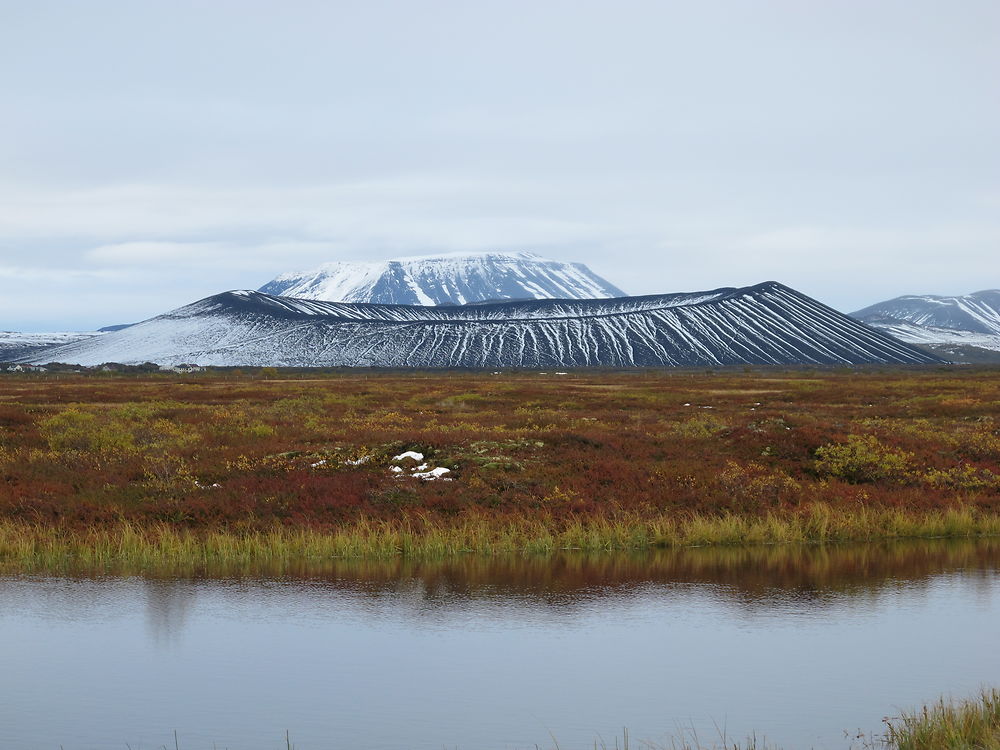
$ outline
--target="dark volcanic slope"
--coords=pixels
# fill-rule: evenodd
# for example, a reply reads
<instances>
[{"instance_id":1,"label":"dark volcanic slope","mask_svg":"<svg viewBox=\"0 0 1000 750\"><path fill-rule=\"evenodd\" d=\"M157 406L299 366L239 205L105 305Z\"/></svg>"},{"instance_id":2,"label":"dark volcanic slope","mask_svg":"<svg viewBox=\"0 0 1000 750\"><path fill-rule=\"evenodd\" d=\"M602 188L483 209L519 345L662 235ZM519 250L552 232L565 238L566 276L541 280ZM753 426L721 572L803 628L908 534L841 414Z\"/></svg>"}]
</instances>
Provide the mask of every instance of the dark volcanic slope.
<instances>
[{"instance_id":1,"label":"dark volcanic slope","mask_svg":"<svg viewBox=\"0 0 1000 750\"><path fill-rule=\"evenodd\" d=\"M246 290L219 294L115 333L46 351L45 360L90 365L111 361L172 363L193 362L210 365L540 368L728 365L733 364L797 364L928 363L942 360L862 324L775 281L750 287L697 293L590 300L543 300L449 307L333 303L272 296Z\"/></svg>"}]
</instances>

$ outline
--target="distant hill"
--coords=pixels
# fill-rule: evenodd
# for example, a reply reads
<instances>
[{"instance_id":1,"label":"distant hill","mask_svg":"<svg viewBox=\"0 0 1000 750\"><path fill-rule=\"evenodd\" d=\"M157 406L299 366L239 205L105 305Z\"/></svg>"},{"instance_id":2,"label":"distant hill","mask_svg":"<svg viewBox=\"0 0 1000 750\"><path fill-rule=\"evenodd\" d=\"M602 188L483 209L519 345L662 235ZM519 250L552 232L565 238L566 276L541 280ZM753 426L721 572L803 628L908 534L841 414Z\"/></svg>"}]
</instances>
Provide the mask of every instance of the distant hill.
<instances>
[{"instance_id":1,"label":"distant hill","mask_svg":"<svg viewBox=\"0 0 1000 750\"><path fill-rule=\"evenodd\" d=\"M62 345L99 335L95 332L62 332L28 333L0 331L0 362L10 362L32 356L56 346Z\"/></svg>"},{"instance_id":2,"label":"distant hill","mask_svg":"<svg viewBox=\"0 0 1000 750\"><path fill-rule=\"evenodd\" d=\"M273 295L338 302L427 305L458 305L490 301L530 299L594 299L626 296L624 292L595 274L582 264L549 260L528 252L503 253L433 255L374 262L332 262L308 272L283 274L261 287L258 291Z\"/></svg>"},{"instance_id":3,"label":"distant hill","mask_svg":"<svg viewBox=\"0 0 1000 750\"><path fill-rule=\"evenodd\" d=\"M450 368L532 368L702 366L745 364L911 364L941 362L940 358L892 338L779 283L767 282L750 287L718 289L704 292L586 300L540 300L457 306L419 306L337 303L275 296L253 291L235 291L216 295L116 332L50 349L25 361L97 365L105 362L250 366L336 366Z\"/></svg>"},{"instance_id":4,"label":"distant hill","mask_svg":"<svg viewBox=\"0 0 1000 750\"><path fill-rule=\"evenodd\" d=\"M1000 361L1000 290L986 290L962 296L908 295L881 302L852 313L852 317L878 328L904 341L926 347L956 361Z\"/></svg>"}]
</instances>

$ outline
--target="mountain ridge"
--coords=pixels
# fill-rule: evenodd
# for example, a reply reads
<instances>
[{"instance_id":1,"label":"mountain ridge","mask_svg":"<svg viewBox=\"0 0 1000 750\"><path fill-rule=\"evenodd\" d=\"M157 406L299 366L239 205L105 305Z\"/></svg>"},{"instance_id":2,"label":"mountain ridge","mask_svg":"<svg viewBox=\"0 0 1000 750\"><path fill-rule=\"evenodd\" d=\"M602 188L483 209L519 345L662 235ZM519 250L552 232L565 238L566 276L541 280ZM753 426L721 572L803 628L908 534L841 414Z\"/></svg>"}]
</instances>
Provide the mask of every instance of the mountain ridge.
<instances>
[{"instance_id":1,"label":"mountain ridge","mask_svg":"<svg viewBox=\"0 0 1000 750\"><path fill-rule=\"evenodd\" d=\"M53 332L31 333L4 331L0 331L0 362L11 362L31 356L38 355L55 347L92 337L102 334L99 332Z\"/></svg>"},{"instance_id":2,"label":"mountain ridge","mask_svg":"<svg viewBox=\"0 0 1000 750\"><path fill-rule=\"evenodd\" d=\"M942 360L854 320L773 280L748 287L725 287L710 291L589 300L537 300L458 306L425 306L341 303L275 296L251 290L226 291L92 341L82 341L43 352L40 359L86 365L151 361L167 365L189 362L225 366L339 366L449 368L642 367L750 364L801 364L930 363Z\"/></svg>"},{"instance_id":3,"label":"mountain ridge","mask_svg":"<svg viewBox=\"0 0 1000 750\"><path fill-rule=\"evenodd\" d=\"M965 353L965 358L973 358L1000 359L1000 289L988 289L966 295L905 295L871 305L850 314L855 318L910 343L919 344L952 356Z\"/></svg>"}]
</instances>

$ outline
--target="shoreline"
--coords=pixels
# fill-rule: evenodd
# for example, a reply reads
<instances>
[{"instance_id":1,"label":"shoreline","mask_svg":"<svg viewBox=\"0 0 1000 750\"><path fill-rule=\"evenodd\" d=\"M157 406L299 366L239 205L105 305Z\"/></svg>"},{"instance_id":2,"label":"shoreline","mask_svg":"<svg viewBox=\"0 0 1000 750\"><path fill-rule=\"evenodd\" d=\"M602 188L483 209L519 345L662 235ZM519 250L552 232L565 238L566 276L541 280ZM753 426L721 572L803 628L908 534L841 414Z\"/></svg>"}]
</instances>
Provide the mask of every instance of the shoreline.
<instances>
[{"instance_id":1,"label":"shoreline","mask_svg":"<svg viewBox=\"0 0 1000 750\"><path fill-rule=\"evenodd\" d=\"M479 514L445 521L420 514L392 521L363 519L329 530L289 526L266 529L191 529L163 523L144 525L126 522L83 529L6 520L0 522L0 566L59 567L69 561L82 565L262 562L289 560L444 558L467 555L550 555L566 551L593 552L619 552L706 547L733 548L792 545L811 545L941 539L976 539L1000 537L1000 514L976 511L971 508L923 511L866 508L847 510L816 503L799 513L759 516L682 514L641 517L626 514L570 521L541 518L499 519Z\"/></svg>"},{"instance_id":2,"label":"shoreline","mask_svg":"<svg viewBox=\"0 0 1000 750\"><path fill-rule=\"evenodd\" d=\"M1000 746L1000 689L984 687L975 697L965 699L941 698L918 709L903 711L898 715L884 717L885 732L868 734L845 731L846 750L972 750L997 750ZM627 728L623 728L621 737L615 736L613 746L602 739L595 739L592 747L608 750L612 747L623 750L636 746L652 750L784 750L782 745L772 743L765 737L758 738L755 732L741 741L727 735L724 728L719 728L720 738L705 745L694 731L682 731L669 738L669 745L638 738ZM286 750L295 748L292 733L285 729L283 743ZM177 729L173 729L174 747L184 747ZM558 740L550 734L553 750L562 750ZM536 750L542 746L535 743Z\"/></svg>"}]
</instances>

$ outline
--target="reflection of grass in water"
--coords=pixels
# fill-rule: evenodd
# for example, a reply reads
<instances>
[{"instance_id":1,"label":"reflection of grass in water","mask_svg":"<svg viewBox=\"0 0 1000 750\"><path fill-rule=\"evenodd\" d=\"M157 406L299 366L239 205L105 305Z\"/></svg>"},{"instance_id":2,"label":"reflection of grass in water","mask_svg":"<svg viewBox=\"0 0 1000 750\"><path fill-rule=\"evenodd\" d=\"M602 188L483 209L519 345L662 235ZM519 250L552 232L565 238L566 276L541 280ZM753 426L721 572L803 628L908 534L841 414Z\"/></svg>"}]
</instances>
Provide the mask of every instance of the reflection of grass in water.
<instances>
[{"instance_id":1,"label":"reflection of grass in water","mask_svg":"<svg viewBox=\"0 0 1000 750\"><path fill-rule=\"evenodd\" d=\"M914 712L904 713L899 717L887 720L887 731L883 741L886 746L895 750L1000 750L1000 689L984 689L977 699L959 703L941 701ZM868 747L878 747L875 743Z\"/></svg>"}]
</instances>

